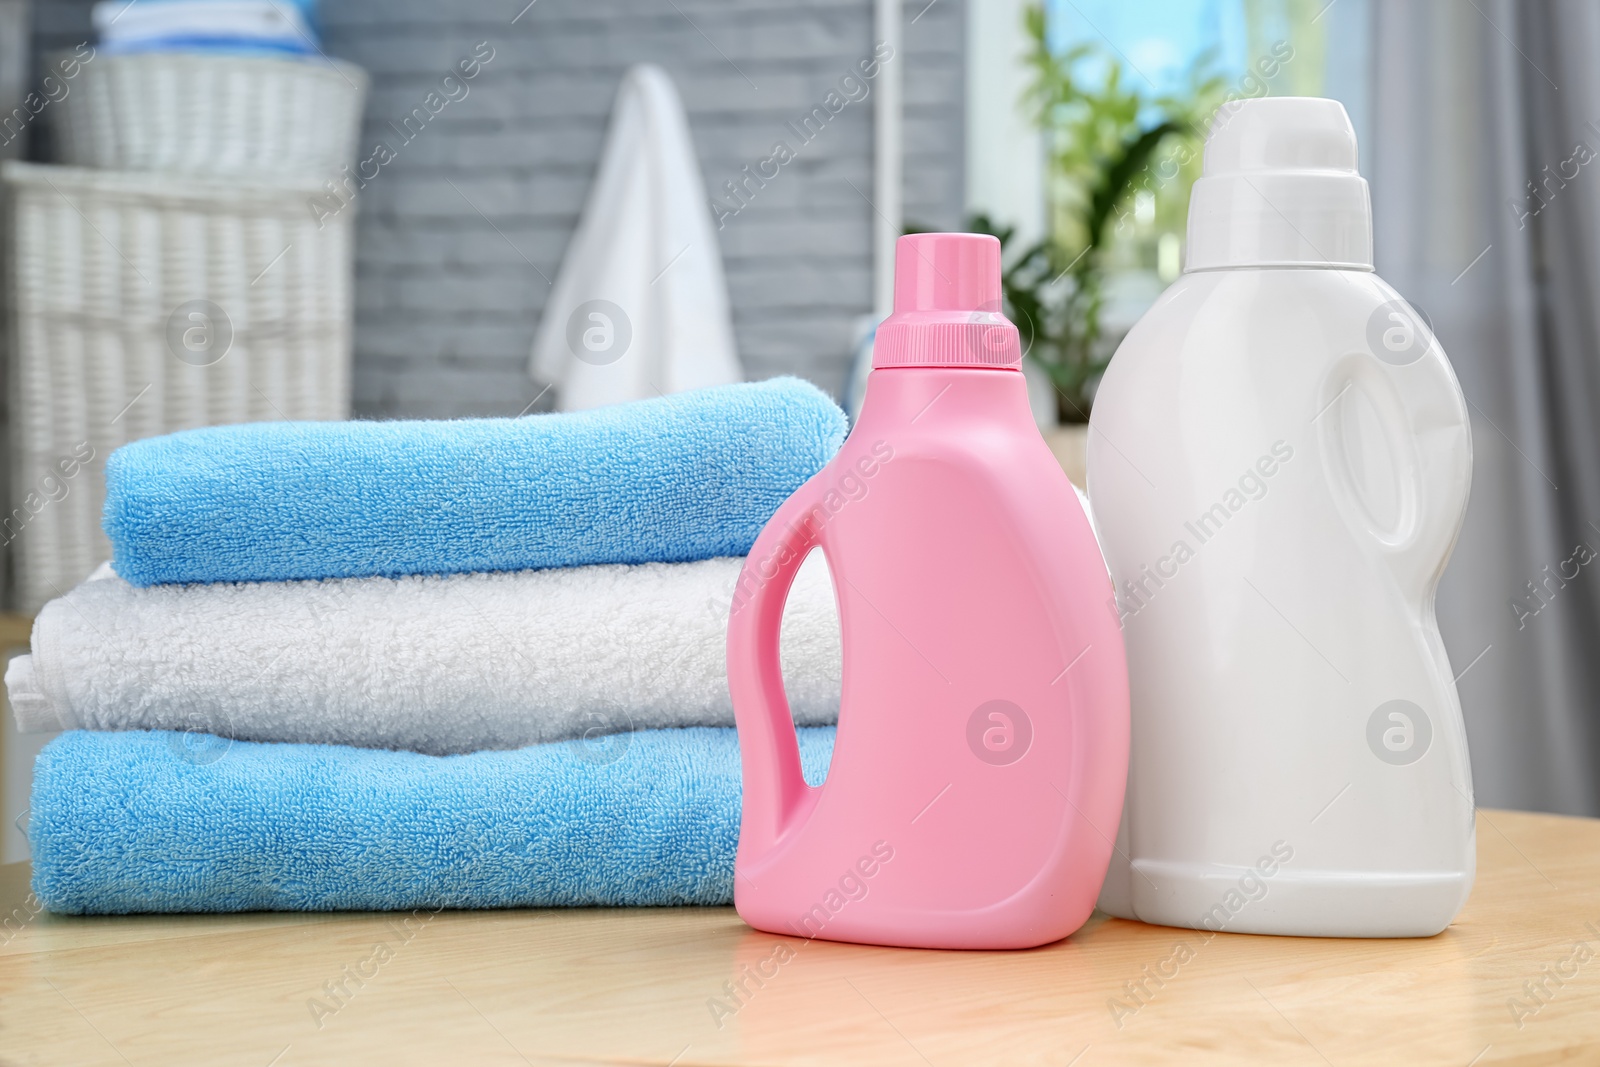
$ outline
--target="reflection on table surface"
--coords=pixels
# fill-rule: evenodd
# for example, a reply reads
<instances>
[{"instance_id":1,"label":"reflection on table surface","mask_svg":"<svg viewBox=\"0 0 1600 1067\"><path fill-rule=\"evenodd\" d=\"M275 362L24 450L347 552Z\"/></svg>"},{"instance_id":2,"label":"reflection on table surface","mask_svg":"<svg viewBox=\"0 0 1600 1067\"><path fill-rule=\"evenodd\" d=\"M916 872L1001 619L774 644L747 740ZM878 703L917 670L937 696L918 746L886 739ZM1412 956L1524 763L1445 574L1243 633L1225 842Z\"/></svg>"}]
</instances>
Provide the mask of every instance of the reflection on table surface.
<instances>
[{"instance_id":1,"label":"reflection on table surface","mask_svg":"<svg viewBox=\"0 0 1600 1067\"><path fill-rule=\"evenodd\" d=\"M870 1064L1333 1063L1475 1064L1600 1059L1600 840L1600 821L1486 810L1478 818L1480 869L1474 894L1457 924L1436 938L1408 941L1319 940L1206 934L1097 917L1070 939L1041 949L1010 953L895 950L783 938L752 931L728 908L307 915L64 917L40 913L27 891L25 864L0 868L0 1062L38 1064L220 1064L409 1063Z\"/></svg>"}]
</instances>

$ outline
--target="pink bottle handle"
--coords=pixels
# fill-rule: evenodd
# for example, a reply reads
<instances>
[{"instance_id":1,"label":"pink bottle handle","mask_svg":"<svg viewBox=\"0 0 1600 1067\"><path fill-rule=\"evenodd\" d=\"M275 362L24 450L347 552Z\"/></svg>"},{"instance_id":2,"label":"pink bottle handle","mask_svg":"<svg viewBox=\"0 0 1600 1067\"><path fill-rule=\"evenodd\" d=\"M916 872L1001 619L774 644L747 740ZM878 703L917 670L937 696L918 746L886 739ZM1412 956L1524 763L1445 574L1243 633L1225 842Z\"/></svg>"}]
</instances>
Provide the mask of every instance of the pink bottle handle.
<instances>
[{"instance_id":1,"label":"pink bottle handle","mask_svg":"<svg viewBox=\"0 0 1600 1067\"><path fill-rule=\"evenodd\" d=\"M813 505L809 482L781 506L756 540L741 571L730 610L727 645L727 672L739 736L744 792L740 853L754 859L766 853L814 800L817 792L803 778L796 733L782 678L779 642L784 606L795 575L811 549L819 544L818 535L804 519Z\"/></svg>"}]
</instances>

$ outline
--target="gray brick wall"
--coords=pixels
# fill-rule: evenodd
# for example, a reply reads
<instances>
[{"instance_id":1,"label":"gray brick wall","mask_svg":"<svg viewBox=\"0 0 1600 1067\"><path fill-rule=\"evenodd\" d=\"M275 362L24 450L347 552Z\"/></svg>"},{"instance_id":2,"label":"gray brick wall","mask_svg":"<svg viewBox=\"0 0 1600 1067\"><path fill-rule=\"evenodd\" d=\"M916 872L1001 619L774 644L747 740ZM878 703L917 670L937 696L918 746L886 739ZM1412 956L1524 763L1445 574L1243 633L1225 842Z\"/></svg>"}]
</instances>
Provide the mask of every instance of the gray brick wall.
<instances>
[{"instance_id":1,"label":"gray brick wall","mask_svg":"<svg viewBox=\"0 0 1600 1067\"><path fill-rule=\"evenodd\" d=\"M539 0L524 10L520 0L325 0L321 16L327 53L360 63L373 77L363 137L365 152L411 109L481 40L495 51L466 96L435 117L361 193L358 229L354 403L362 416L446 416L518 413L537 393L524 371L532 335L595 169L616 85L630 63L656 61L672 75L685 102L702 170L711 190L771 153L772 145L873 48L871 0ZM851 322L871 304L871 195L872 97L849 105L720 231L740 352L750 377L797 373L837 394L843 384ZM906 218L925 225L955 227L962 217L964 0L908 0L902 65L906 104ZM41 0L35 19L35 52L85 39L88 5L77 0Z\"/></svg>"}]
</instances>

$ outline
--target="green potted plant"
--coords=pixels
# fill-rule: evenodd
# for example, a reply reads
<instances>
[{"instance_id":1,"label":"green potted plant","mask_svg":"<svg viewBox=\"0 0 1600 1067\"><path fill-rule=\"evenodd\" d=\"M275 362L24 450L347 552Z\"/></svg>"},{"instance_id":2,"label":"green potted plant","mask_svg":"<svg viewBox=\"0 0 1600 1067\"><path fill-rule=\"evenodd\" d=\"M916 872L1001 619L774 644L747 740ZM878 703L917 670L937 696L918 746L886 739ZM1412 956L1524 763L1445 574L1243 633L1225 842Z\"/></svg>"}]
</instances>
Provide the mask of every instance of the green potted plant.
<instances>
[{"instance_id":1,"label":"green potted plant","mask_svg":"<svg viewBox=\"0 0 1600 1067\"><path fill-rule=\"evenodd\" d=\"M1035 4L1024 16L1033 47L1026 58L1034 77L1024 101L1045 134L1051 214L1048 236L1025 250L1013 249L1014 230L980 214L970 220L968 228L1000 238L1008 262L1002 279L1007 313L1020 330L1026 358L1047 375L1055 394L1062 423L1087 423L1094 389L1119 338L1104 336L1101 321L1107 270L1116 266L1137 266L1154 255L1161 241L1182 231L1190 185L1197 175L1204 121L1224 96L1223 78L1211 72L1211 56L1205 53L1191 66L1185 89L1177 94L1149 94L1130 84L1120 60L1094 44L1082 44L1058 52L1049 43L1044 8Z\"/></svg>"}]
</instances>

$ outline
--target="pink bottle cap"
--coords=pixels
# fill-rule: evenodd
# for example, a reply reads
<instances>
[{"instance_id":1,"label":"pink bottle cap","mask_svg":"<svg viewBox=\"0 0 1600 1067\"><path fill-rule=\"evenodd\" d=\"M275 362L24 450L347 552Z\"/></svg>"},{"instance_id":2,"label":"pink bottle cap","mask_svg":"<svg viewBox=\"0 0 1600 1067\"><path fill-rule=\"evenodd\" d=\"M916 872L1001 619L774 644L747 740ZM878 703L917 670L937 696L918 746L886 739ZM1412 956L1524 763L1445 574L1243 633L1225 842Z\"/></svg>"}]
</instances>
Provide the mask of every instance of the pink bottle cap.
<instances>
[{"instance_id":1,"label":"pink bottle cap","mask_svg":"<svg viewBox=\"0 0 1600 1067\"><path fill-rule=\"evenodd\" d=\"M873 367L938 366L970 366L1015 369L1021 367L1019 332L1001 312L1001 253L999 241L993 236L967 233L923 233L899 237L897 242L893 313L878 327L874 347Z\"/></svg>"}]
</instances>

